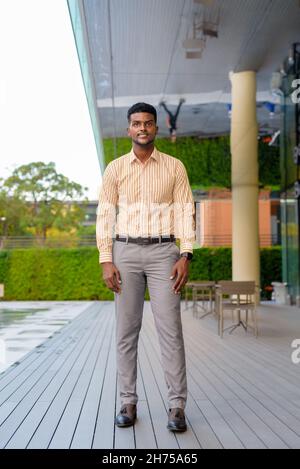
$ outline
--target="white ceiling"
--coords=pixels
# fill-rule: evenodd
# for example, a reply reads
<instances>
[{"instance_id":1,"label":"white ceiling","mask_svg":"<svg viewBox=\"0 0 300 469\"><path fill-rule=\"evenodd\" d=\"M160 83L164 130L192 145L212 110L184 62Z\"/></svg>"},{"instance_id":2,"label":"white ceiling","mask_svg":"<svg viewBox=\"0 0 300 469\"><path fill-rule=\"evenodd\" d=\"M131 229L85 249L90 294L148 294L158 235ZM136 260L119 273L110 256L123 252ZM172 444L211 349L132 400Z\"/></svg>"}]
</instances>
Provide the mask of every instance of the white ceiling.
<instances>
[{"instance_id":1,"label":"white ceiling","mask_svg":"<svg viewBox=\"0 0 300 469\"><path fill-rule=\"evenodd\" d=\"M230 128L227 104L231 101L229 71L255 70L257 74L257 102L270 101L276 102L270 91L270 81L273 72L279 69L293 42L300 41L300 15L299 0L212 0L212 7L205 7L190 0L83 0L96 91L103 136L125 135L127 109L136 102L145 101L157 106L160 135L168 135L164 111L158 108L159 99L164 98L173 111L180 97L186 98L178 119L178 133L184 135L227 133ZM193 12L215 15L220 8L219 38L207 38L206 46L201 59L191 60L185 58L184 40L192 35L191 29ZM280 109L278 104L275 115L271 120L266 107L258 106L258 119L261 127L275 130L279 127Z\"/></svg>"}]
</instances>

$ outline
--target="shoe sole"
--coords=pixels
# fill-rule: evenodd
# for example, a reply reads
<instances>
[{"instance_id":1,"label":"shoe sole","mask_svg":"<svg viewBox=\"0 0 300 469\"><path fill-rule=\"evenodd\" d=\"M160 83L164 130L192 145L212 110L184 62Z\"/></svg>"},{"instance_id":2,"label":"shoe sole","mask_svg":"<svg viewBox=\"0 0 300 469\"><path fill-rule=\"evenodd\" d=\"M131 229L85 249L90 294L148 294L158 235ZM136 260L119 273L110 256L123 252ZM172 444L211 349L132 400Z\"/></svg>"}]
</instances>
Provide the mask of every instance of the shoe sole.
<instances>
[{"instance_id":1,"label":"shoe sole","mask_svg":"<svg viewBox=\"0 0 300 469\"><path fill-rule=\"evenodd\" d=\"M167 426L167 429L174 432L185 432L187 429L187 427L183 428L179 429L181 428L176 428Z\"/></svg>"},{"instance_id":2,"label":"shoe sole","mask_svg":"<svg viewBox=\"0 0 300 469\"><path fill-rule=\"evenodd\" d=\"M116 423L115 425L120 428L129 427L134 425L134 423L124 424L118 424Z\"/></svg>"},{"instance_id":3,"label":"shoe sole","mask_svg":"<svg viewBox=\"0 0 300 469\"><path fill-rule=\"evenodd\" d=\"M136 420L136 417L133 422L130 423L120 424L116 422L115 423L116 426L120 428L129 427L134 425Z\"/></svg>"}]
</instances>

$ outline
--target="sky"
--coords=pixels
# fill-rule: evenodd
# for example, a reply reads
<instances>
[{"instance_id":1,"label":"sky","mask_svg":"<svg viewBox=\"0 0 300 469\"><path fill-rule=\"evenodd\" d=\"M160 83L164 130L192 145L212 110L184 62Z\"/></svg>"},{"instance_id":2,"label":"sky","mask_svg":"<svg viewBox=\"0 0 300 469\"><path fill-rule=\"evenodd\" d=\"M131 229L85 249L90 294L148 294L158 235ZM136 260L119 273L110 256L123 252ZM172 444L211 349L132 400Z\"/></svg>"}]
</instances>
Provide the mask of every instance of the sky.
<instances>
[{"instance_id":1,"label":"sky","mask_svg":"<svg viewBox=\"0 0 300 469\"><path fill-rule=\"evenodd\" d=\"M78 59L66 0L0 0L0 55L1 59L0 88L0 177L5 178L9 176L15 167L37 161L55 162L57 171L83 186L89 188L86 194L90 200L97 200L101 180L101 174Z\"/></svg>"}]
</instances>

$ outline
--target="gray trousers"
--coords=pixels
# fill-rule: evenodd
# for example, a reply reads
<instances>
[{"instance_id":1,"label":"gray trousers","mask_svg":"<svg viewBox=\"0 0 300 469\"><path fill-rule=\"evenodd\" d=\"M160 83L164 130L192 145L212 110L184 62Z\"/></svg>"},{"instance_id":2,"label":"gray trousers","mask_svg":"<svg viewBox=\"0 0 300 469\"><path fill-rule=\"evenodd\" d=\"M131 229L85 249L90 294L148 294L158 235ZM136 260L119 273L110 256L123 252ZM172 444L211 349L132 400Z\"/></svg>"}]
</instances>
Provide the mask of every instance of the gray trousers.
<instances>
[{"instance_id":1,"label":"gray trousers","mask_svg":"<svg viewBox=\"0 0 300 469\"><path fill-rule=\"evenodd\" d=\"M179 249L174 242L169 242L158 244L143 245L114 241L113 246L113 261L120 272L121 278L121 293L115 293L117 366L121 405L129 403L136 404L138 400L138 396L136 392L137 366L137 354L139 334L141 328L146 284L148 286L150 301L160 345L163 366L168 392L168 401L169 407L176 407L185 408L187 396L187 387L185 353L180 310L180 295L174 293L172 287L175 281L170 279L172 268L180 256Z\"/></svg>"}]
</instances>

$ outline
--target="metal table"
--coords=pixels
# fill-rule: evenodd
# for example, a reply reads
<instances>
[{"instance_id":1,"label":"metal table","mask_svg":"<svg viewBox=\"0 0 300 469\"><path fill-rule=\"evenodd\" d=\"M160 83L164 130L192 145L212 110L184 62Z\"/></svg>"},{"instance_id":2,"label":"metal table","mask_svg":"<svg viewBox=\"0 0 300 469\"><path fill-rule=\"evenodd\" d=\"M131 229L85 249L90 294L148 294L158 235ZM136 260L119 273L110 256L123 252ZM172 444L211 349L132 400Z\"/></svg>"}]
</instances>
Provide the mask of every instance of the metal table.
<instances>
[{"instance_id":1,"label":"metal table","mask_svg":"<svg viewBox=\"0 0 300 469\"><path fill-rule=\"evenodd\" d=\"M196 315L200 320L208 315L215 313L215 309L213 305L213 295L215 288L215 281L191 281L186 283L185 288L185 310L189 309L188 304L188 292L191 288L192 292L192 299L193 303L192 305L193 311L193 315ZM198 316L198 307L205 313L200 316ZM209 308L207 308L206 301L207 299L209 303ZM201 302L199 305L199 301Z\"/></svg>"}]
</instances>

